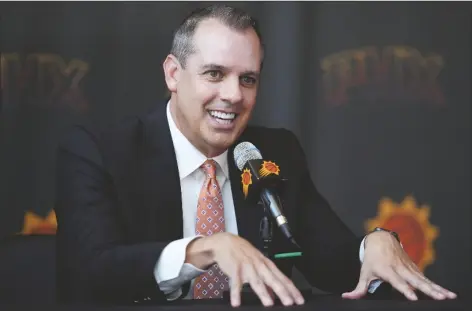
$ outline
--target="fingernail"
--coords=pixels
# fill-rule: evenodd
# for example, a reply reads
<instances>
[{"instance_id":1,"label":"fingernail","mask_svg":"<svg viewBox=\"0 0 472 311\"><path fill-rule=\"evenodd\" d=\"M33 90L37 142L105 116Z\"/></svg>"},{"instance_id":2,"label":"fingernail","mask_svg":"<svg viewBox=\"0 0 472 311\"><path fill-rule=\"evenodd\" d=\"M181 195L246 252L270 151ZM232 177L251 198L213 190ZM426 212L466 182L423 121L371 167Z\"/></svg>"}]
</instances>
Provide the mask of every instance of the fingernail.
<instances>
[{"instance_id":1,"label":"fingernail","mask_svg":"<svg viewBox=\"0 0 472 311\"><path fill-rule=\"evenodd\" d=\"M449 292L448 295L450 298L456 298L457 296L455 293L451 292Z\"/></svg>"},{"instance_id":2,"label":"fingernail","mask_svg":"<svg viewBox=\"0 0 472 311\"><path fill-rule=\"evenodd\" d=\"M271 300L267 300L267 302L266 300L264 304L267 306L272 306L273 305L273 301Z\"/></svg>"},{"instance_id":3,"label":"fingernail","mask_svg":"<svg viewBox=\"0 0 472 311\"><path fill-rule=\"evenodd\" d=\"M286 298L282 299L281 297L281 300L283 304L283 305L288 306L292 305L293 304L293 300L289 298Z\"/></svg>"},{"instance_id":4,"label":"fingernail","mask_svg":"<svg viewBox=\"0 0 472 311\"><path fill-rule=\"evenodd\" d=\"M416 295L413 293L409 293L409 297L413 300L417 300L418 299Z\"/></svg>"}]
</instances>

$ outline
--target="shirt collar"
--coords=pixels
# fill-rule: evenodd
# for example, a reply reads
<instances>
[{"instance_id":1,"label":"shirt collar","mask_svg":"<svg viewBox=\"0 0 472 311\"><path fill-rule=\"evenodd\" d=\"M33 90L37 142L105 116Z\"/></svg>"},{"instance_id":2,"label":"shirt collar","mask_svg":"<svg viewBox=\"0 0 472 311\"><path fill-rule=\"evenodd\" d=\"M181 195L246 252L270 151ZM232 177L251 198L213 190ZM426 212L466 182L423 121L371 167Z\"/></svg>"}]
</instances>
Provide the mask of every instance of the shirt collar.
<instances>
[{"instance_id":1,"label":"shirt collar","mask_svg":"<svg viewBox=\"0 0 472 311\"><path fill-rule=\"evenodd\" d=\"M176 155L180 180L183 179L192 173L202 165L208 158L192 145L190 142L177 127L170 112L170 100L167 104L166 112L172 139ZM218 163L226 178L229 178L227 159L228 149L217 157L211 158Z\"/></svg>"}]
</instances>

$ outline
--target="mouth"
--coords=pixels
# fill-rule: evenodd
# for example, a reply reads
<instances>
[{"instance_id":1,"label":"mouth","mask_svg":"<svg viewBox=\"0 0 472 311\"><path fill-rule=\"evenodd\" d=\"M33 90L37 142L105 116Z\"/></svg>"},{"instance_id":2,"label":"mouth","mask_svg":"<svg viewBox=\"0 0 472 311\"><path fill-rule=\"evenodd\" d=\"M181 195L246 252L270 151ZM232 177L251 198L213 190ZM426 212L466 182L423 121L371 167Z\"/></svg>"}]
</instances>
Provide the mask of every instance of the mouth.
<instances>
[{"instance_id":1,"label":"mouth","mask_svg":"<svg viewBox=\"0 0 472 311\"><path fill-rule=\"evenodd\" d=\"M208 113L211 118L220 124L225 125L232 125L238 116L238 114L230 112L225 112L213 110L209 110Z\"/></svg>"}]
</instances>

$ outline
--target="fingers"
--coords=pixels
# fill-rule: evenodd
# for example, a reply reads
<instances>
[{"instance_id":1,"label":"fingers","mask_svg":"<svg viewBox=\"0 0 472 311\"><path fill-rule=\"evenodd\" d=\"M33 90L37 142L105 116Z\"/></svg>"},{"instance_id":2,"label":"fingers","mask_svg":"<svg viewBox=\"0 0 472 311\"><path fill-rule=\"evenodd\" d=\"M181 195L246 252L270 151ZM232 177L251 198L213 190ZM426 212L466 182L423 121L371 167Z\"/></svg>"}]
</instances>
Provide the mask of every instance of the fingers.
<instances>
[{"instance_id":1,"label":"fingers","mask_svg":"<svg viewBox=\"0 0 472 311\"><path fill-rule=\"evenodd\" d=\"M419 290L434 299L442 300L447 298L454 299L457 295L433 283L424 276L418 267L409 257L405 250L396 242L392 243L391 235L387 240L388 235L374 235L378 238L369 241L369 245L375 244L377 247L369 247L366 251L364 261L364 267L368 266L372 274L384 281L388 282L397 290L406 296L410 300L418 300L414 290ZM346 294L354 296L358 292L362 292L363 284L358 284L358 287L352 292Z\"/></svg>"},{"instance_id":2,"label":"fingers","mask_svg":"<svg viewBox=\"0 0 472 311\"><path fill-rule=\"evenodd\" d=\"M294 303L301 304L305 303L303 297L291 280L287 277L268 259L262 256L257 256L256 258L252 258L252 262L247 262L239 267L242 273L242 282L249 284L254 292L259 298L264 306L272 306L274 303L275 294L279 298L283 305L288 306L293 305ZM240 290L241 284L237 282L234 282L231 289L232 305L235 306L240 306Z\"/></svg>"},{"instance_id":3,"label":"fingers","mask_svg":"<svg viewBox=\"0 0 472 311\"><path fill-rule=\"evenodd\" d=\"M428 282L418 274L411 272L404 268L397 270L399 275L407 282L413 287L421 291L427 295L435 299L441 300L447 298L444 294L433 287L431 282Z\"/></svg>"},{"instance_id":4,"label":"fingers","mask_svg":"<svg viewBox=\"0 0 472 311\"><path fill-rule=\"evenodd\" d=\"M268 259L264 257L264 263L266 264L261 267L262 275L266 275L265 280L267 284L272 284L271 287L277 295L281 300L284 305L292 305L293 302L288 303L288 298L286 304L282 298L282 295L286 294L290 299L290 301L294 301L300 305L304 303L304 299L302 295L298 289L290 279L280 271L274 263Z\"/></svg>"},{"instance_id":5,"label":"fingers","mask_svg":"<svg viewBox=\"0 0 472 311\"><path fill-rule=\"evenodd\" d=\"M400 292L404 294L407 299L415 301L418 299L416 295L412 289L404 279L392 268L386 272L381 275L380 275L384 280L388 282L396 289Z\"/></svg>"},{"instance_id":6,"label":"fingers","mask_svg":"<svg viewBox=\"0 0 472 311\"><path fill-rule=\"evenodd\" d=\"M242 283L240 273L240 269L236 269L235 273L230 278L230 296L231 304L234 308L240 306L241 302L240 291L241 293Z\"/></svg>"},{"instance_id":7,"label":"fingers","mask_svg":"<svg viewBox=\"0 0 472 311\"><path fill-rule=\"evenodd\" d=\"M241 291L243 284L248 283L254 292L259 298L264 306L270 306L274 304L274 298L276 294L284 305L292 305L294 301L298 304L303 304L304 300L301 294L290 279L285 276L269 259L264 256L248 242L238 237L230 236L228 242L220 244L225 246L220 248L215 253L215 260L219 265L222 271L228 275L230 279L230 297L232 306L236 307L241 305Z\"/></svg>"},{"instance_id":8,"label":"fingers","mask_svg":"<svg viewBox=\"0 0 472 311\"><path fill-rule=\"evenodd\" d=\"M457 298L457 294L446 289L432 282L433 285L432 285L436 290L440 291L449 298L452 299L453 299Z\"/></svg>"},{"instance_id":9,"label":"fingers","mask_svg":"<svg viewBox=\"0 0 472 311\"><path fill-rule=\"evenodd\" d=\"M246 279L253 290L258 296L264 306L273 306L273 300L266 287L266 285L263 280L256 271L252 264L247 264L244 268L245 281Z\"/></svg>"},{"instance_id":10,"label":"fingers","mask_svg":"<svg viewBox=\"0 0 472 311\"><path fill-rule=\"evenodd\" d=\"M434 283L427 278L418 271L412 272L404 268L399 270L399 274L410 284L415 288L421 291L427 295L433 298L438 300L442 300L448 298L452 299L457 298L455 294L449 291Z\"/></svg>"},{"instance_id":11,"label":"fingers","mask_svg":"<svg viewBox=\"0 0 472 311\"><path fill-rule=\"evenodd\" d=\"M267 291L268 291L271 298L273 300L276 298L273 289L266 285L265 284Z\"/></svg>"},{"instance_id":12,"label":"fingers","mask_svg":"<svg viewBox=\"0 0 472 311\"><path fill-rule=\"evenodd\" d=\"M356 287L353 291L345 293L342 294L342 297L348 299L359 299L366 295L366 294L368 290L368 286L371 280L375 278L371 277L368 277L368 272L367 274L366 270L361 270L361 274L359 280L359 281Z\"/></svg>"}]
</instances>

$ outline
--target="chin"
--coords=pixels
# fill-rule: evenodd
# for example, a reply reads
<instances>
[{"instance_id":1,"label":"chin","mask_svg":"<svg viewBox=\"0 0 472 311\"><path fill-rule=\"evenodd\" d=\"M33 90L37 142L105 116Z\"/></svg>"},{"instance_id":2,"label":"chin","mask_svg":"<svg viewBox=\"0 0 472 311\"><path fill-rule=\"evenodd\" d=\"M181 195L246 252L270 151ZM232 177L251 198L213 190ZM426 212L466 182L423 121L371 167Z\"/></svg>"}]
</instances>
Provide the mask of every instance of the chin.
<instances>
[{"instance_id":1,"label":"chin","mask_svg":"<svg viewBox=\"0 0 472 311\"><path fill-rule=\"evenodd\" d=\"M232 145L235 140L231 139L225 139L223 140L214 140L210 141L210 145L214 147L216 149L226 150L227 149Z\"/></svg>"},{"instance_id":2,"label":"chin","mask_svg":"<svg viewBox=\"0 0 472 311\"><path fill-rule=\"evenodd\" d=\"M222 134L224 135L218 134L214 134L207 138L210 138L206 140L208 145L212 146L212 148L223 151L227 149L236 141L237 135L231 134Z\"/></svg>"}]
</instances>

